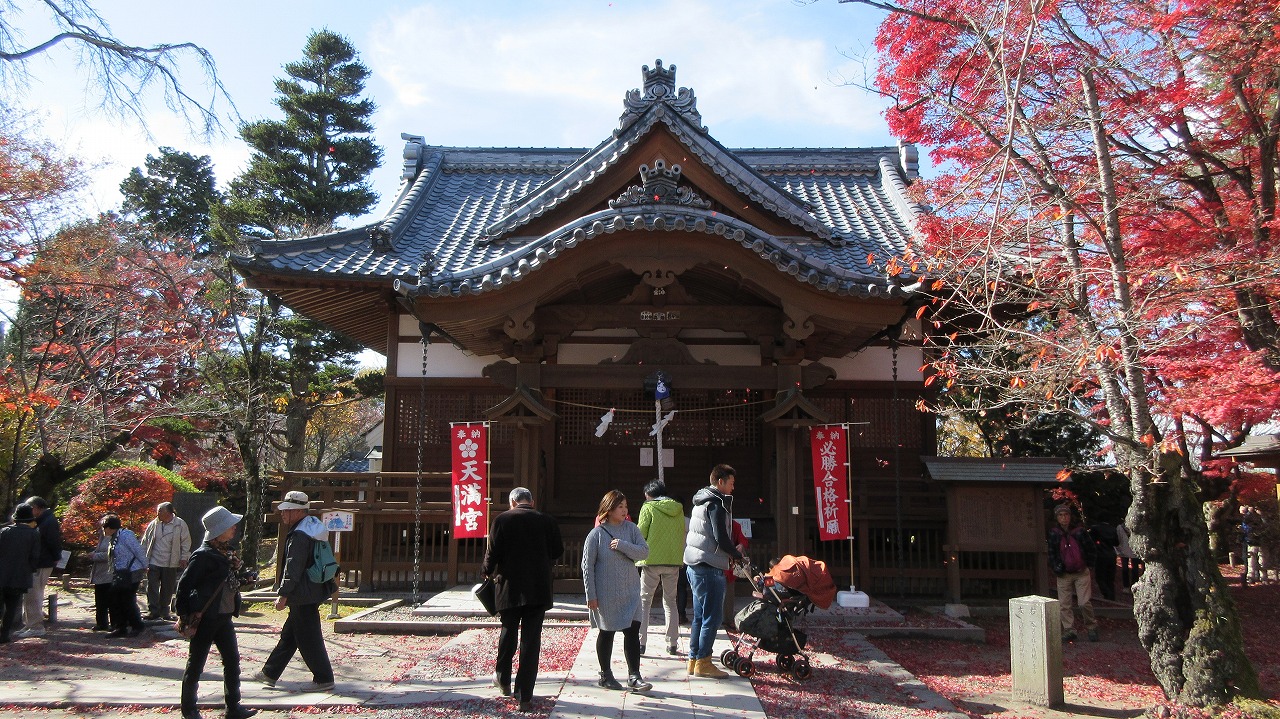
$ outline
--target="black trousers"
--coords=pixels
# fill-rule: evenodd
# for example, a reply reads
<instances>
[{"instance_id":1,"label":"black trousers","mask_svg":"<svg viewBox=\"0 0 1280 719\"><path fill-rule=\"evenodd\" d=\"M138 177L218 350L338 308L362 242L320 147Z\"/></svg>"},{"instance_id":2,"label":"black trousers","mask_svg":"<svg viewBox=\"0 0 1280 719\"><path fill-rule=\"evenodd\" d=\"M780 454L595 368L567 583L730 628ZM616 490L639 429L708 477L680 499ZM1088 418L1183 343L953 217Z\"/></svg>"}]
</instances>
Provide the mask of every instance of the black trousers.
<instances>
[{"instance_id":1,"label":"black trousers","mask_svg":"<svg viewBox=\"0 0 1280 719\"><path fill-rule=\"evenodd\" d=\"M0 590L0 602L3 606L3 612L0 616L0 638L6 641L10 639L10 633L18 615L21 611L26 590L6 587Z\"/></svg>"},{"instance_id":2,"label":"black trousers","mask_svg":"<svg viewBox=\"0 0 1280 719\"><path fill-rule=\"evenodd\" d=\"M276 646L270 654L263 668L264 675L277 680L295 653L300 653L305 664L312 674L314 682L325 683L334 682L334 675L324 642L319 614L319 604L289 606L289 614L280 632L280 637Z\"/></svg>"},{"instance_id":3,"label":"black trousers","mask_svg":"<svg viewBox=\"0 0 1280 719\"><path fill-rule=\"evenodd\" d=\"M633 621L627 629L621 630L623 637L623 649L629 676L639 675L640 657L640 650L639 631L641 622ZM611 659L616 631L599 630L597 637L596 646L597 656L601 674L612 676Z\"/></svg>"},{"instance_id":4,"label":"black trousers","mask_svg":"<svg viewBox=\"0 0 1280 719\"><path fill-rule=\"evenodd\" d=\"M211 646L216 645L222 662L224 682L224 704L229 711L241 703L240 658L234 626L231 615L209 615L201 620L195 635L190 641L188 658L181 685L181 708L184 713L196 711L199 680L205 667Z\"/></svg>"},{"instance_id":5,"label":"black trousers","mask_svg":"<svg viewBox=\"0 0 1280 719\"><path fill-rule=\"evenodd\" d=\"M94 584L95 628L110 628L116 625L115 611L112 601L111 582Z\"/></svg>"},{"instance_id":6,"label":"black trousers","mask_svg":"<svg viewBox=\"0 0 1280 719\"><path fill-rule=\"evenodd\" d=\"M522 606L499 611L502 626L498 644L495 668L499 681L506 683L511 681L512 665L518 643L519 651L519 667L513 685L513 692L520 701L531 701L537 674L541 642L541 634L545 612L545 607Z\"/></svg>"},{"instance_id":7,"label":"black trousers","mask_svg":"<svg viewBox=\"0 0 1280 719\"><path fill-rule=\"evenodd\" d=\"M112 629L123 629L127 627L137 630L145 629L137 601L137 592L139 587L140 583L131 583L122 588L111 585L111 605L114 611L112 618Z\"/></svg>"},{"instance_id":8,"label":"black trousers","mask_svg":"<svg viewBox=\"0 0 1280 719\"><path fill-rule=\"evenodd\" d=\"M676 602L679 616L682 622L687 622L687 615L686 608L688 604L691 592L687 574L681 566L678 573L677 594Z\"/></svg>"}]
</instances>

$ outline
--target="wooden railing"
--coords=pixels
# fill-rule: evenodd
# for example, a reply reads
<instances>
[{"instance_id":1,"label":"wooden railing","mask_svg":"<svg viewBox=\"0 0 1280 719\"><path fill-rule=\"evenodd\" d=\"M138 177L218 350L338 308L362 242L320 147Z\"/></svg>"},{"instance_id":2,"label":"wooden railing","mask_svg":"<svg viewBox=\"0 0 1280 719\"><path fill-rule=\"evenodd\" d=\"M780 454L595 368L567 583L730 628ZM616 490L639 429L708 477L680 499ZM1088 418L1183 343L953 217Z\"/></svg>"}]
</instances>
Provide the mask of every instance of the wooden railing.
<instances>
[{"instance_id":1,"label":"wooden railing","mask_svg":"<svg viewBox=\"0 0 1280 719\"><path fill-rule=\"evenodd\" d=\"M415 571L415 534L420 589L433 590L478 581L486 540L453 538L449 473L423 473L420 492L416 472L340 473L283 472L279 478L279 492L302 489L320 510L344 510L355 514L355 528L340 539L341 584L367 592L403 592L411 590ZM897 549L897 527L871 526L867 539L869 585L859 587L873 594L943 596L946 586L943 544L946 529L939 524L903 527L901 556ZM1037 554L1003 552L964 552L960 560L962 590L966 596L1012 596L1033 591ZM753 539L748 554L762 570L779 554L803 553L826 562L839 586L848 587L851 551L861 555L861 549L846 542L820 542L811 536L808 548L779 547L770 537ZM580 591L582 540L591 525L562 524L566 550L552 570L558 592ZM491 484L491 516L505 509L512 476L494 475Z\"/></svg>"}]
</instances>

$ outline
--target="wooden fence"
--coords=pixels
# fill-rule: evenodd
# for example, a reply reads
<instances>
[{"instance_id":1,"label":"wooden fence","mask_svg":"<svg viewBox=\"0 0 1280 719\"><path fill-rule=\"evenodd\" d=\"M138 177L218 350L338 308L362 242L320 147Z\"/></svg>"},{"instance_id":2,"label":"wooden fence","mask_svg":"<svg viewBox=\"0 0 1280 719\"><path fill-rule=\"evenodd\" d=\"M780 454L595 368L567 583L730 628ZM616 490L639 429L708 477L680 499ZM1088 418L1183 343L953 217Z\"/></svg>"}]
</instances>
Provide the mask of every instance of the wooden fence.
<instances>
[{"instance_id":1,"label":"wooden fence","mask_svg":"<svg viewBox=\"0 0 1280 719\"><path fill-rule=\"evenodd\" d=\"M354 531L343 533L340 543L341 584L365 592L406 592L412 589L416 563L420 590L430 591L479 581L486 540L453 538L448 472L422 473L420 511L416 511L419 476L412 472L352 473L283 472L279 478L279 492L301 489L321 511L340 510L354 513ZM787 553L803 553L826 562L841 588L848 588L851 551L867 564L870 583L860 588L877 595L944 596L946 586L944 540L946 527L939 522L903 527L901 555L897 550L897 527L873 524L868 531L866 552L848 542L820 542L811 536L808 548L781 547L766 535L753 540L748 553L759 568L766 568L771 559ZM1035 554L1004 552L965 552L959 556L963 595L975 597L1007 597L1034 591ZM553 569L557 592L580 592L582 539L591 526L562 524L566 550ZM513 477L496 474L491 480L491 495L500 502L491 508L491 516L506 509L505 502Z\"/></svg>"}]
</instances>

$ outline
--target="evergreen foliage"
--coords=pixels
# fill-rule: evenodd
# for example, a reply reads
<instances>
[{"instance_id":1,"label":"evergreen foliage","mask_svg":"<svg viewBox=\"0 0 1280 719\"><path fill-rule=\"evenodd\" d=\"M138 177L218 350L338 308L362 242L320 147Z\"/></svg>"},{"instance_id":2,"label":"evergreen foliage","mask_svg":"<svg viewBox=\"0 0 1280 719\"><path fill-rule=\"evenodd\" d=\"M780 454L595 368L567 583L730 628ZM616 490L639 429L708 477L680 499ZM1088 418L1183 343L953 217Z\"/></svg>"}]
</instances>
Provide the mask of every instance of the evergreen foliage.
<instances>
[{"instance_id":1,"label":"evergreen foliage","mask_svg":"<svg viewBox=\"0 0 1280 719\"><path fill-rule=\"evenodd\" d=\"M145 169L134 167L119 187L123 197L122 212L147 226L153 236L162 240L170 237L194 240L202 251L208 251L212 207L221 201L221 193L217 190L211 159L208 155L199 157L167 147L161 147L159 156L148 155L144 163Z\"/></svg>"},{"instance_id":2,"label":"evergreen foliage","mask_svg":"<svg viewBox=\"0 0 1280 719\"><path fill-rule=\"evenodd\" d=\"M305 43L303 59L284 65L286 77L274 81L279 95L275 102L285 115L283 120L260 120L243 125L240 136L254 149L248 170L231 184L231 213L235 222L255 234L275 236L309 234L329 230L340 217L363 215L378 199L366 180L368 173L380 165L382 152L367 135L374 130L369 120L376 107L370 99L360 97L370 72L359 60L356 50L344 37L328 30L315 31Z\"/></svg>"}]
</instances>

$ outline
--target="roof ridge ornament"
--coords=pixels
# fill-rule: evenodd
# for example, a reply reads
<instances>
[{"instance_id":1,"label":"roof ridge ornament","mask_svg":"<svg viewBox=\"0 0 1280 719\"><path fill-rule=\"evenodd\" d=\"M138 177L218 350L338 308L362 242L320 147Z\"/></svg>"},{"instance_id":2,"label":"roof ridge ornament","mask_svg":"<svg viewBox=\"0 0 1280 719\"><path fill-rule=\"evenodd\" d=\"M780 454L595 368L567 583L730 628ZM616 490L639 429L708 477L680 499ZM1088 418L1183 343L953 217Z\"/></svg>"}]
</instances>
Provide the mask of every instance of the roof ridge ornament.
<instances>
[{"instance_id":1,"label":"roof ridge ornament","mask_svg":"<svg viewBox=\"0 0 1280 719\"><path fill-rule=\"evenodd\" d=\"M647 65L642 65L643 87L643 95L640 89L629 90L624 99L624 112L620 117L618 129L614 131L614 137L618 136L634 123L647 109L661 102L689 121L700 133L707 133L707 128L703 126L701 116L696 107L696 98L692 89L681 88L677 91L675 84L676 65L672 64L665 69L661 60L657 58L653 70Z\"/></svg>"},{"instance_id":2,"label":"roof ridge ornament","mask_svg":"<svg viewBox=\"0 0 1280 719\"><path fill-rule=\"evenodd\" d=\"M668 168L664 160L657 158L652 168L644 164L639 166L639 175L643 185L631 185L618 198L609 201L608 206L612 209L651 204L678 205L708 210L712 205L688 187L677 186L683 170L677 163Z\"/></svg>"}]
</instances>

